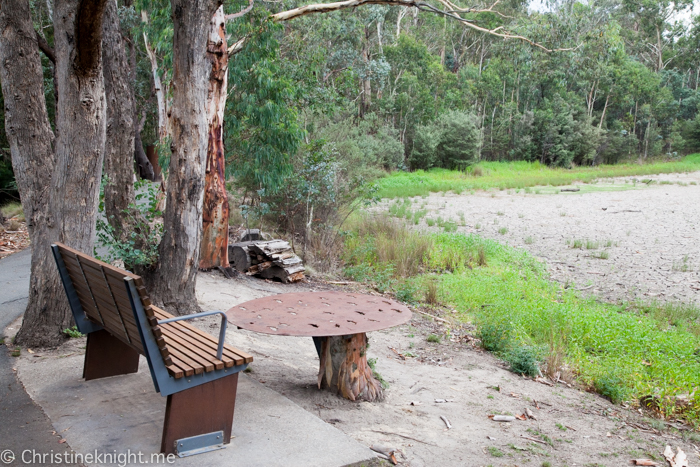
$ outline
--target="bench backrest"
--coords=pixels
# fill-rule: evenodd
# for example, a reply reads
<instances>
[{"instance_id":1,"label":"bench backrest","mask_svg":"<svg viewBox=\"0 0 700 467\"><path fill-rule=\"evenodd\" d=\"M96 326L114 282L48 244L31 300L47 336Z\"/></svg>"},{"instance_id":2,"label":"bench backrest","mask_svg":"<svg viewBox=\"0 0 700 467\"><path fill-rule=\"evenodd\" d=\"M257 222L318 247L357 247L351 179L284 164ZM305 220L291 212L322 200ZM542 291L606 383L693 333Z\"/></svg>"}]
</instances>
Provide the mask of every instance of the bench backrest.
<instances>
[{"instance_id":1,"label":"bench backrest","mask_svg":"<svg viewBox=\"0 0 700 467\"><path fill-rule=\"evenodd\" d=\"M128 277L133 279L141 298L146 300L150 305L141 277L98 260L57 242L53 247L55 255L59 254L79 301L80 307L89 320L105 329L115 337L144 354L144 350L141 338L130 301L124 279ZM77 310L73 309L75 316Z\"/></svg>"}]
</instances>

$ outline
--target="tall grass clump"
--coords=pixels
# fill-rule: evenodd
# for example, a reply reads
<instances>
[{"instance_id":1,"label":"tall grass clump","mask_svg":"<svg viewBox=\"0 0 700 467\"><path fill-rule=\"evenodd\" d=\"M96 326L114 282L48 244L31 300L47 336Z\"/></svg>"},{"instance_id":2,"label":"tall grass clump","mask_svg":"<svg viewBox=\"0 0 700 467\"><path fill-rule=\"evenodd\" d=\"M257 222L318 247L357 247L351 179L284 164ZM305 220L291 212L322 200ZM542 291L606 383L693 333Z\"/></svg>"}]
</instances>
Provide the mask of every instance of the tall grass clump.
<instances>
[{"instance_id":1,"label":"tall grass clump","mask_svg":"<svg viewBox=\"0 0 700 467\"><path fill-rule=\"evenodd\" d=\"M418 274L427 260L428 252L433 248L433 241L431 237L409 229L404 222L399 221L381 216L360 216L350 222L350 233L346 242L346 263L359 266L364 264L377 265L384 269L390 269L395 277L407 277Z\"/></svg>"}]
</instances>

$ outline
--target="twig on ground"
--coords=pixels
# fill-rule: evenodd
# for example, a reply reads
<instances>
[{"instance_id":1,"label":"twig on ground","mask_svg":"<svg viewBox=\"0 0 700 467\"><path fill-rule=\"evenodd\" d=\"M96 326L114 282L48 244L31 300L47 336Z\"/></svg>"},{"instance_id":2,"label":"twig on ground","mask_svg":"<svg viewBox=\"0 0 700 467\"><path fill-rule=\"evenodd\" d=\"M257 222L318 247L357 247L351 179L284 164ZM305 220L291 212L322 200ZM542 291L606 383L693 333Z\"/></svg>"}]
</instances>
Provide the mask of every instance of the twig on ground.
<instances>
[{"instance_id":1,"label":"twig on ground","mask_svg":"<svg viewBox=\"0 0 700 467\"><path fill-rule=\"evenodd\" d=\"M398 433L393 432L389 432L381 430L369 430L369 431L383 434L388 435L398 436L403 438L408 439L419 442L423 444L439 447L437 444L432 443L428 442L409 436Z\"/></svg>"}]
</instances>

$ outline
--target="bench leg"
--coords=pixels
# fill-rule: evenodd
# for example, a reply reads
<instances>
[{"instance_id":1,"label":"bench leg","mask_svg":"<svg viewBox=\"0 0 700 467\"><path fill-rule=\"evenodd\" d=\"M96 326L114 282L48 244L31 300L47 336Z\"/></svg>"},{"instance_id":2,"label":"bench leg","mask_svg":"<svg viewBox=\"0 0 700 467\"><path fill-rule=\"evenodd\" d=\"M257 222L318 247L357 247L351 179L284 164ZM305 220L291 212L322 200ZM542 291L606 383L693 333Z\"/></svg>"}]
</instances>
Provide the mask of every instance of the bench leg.
<instances>
[{"instance_id":1,"label":"bench leg","mask_svg":"<svg viewBox=\"0 0 700 467\"><path fill-rule=\"evenodd\" d=\"M161 447L161 452L167 455L175 452L175 444L176 440L218 431L224 431L223 444L230 443L238 379L238 372L234 374L167 396L167 401Z\"/></svg>"},{"instance_id":2,"label":"bench leg","mask_svg":"<svg viewBox=\"0 0 700 467\"><path fill-rule=\"evenodd\" d=\"M138 372L139 357L139 353L134 349L104 330L88 333L83 375L86 381L96 379L113 376Z\"/></svg>"}]
</instances>

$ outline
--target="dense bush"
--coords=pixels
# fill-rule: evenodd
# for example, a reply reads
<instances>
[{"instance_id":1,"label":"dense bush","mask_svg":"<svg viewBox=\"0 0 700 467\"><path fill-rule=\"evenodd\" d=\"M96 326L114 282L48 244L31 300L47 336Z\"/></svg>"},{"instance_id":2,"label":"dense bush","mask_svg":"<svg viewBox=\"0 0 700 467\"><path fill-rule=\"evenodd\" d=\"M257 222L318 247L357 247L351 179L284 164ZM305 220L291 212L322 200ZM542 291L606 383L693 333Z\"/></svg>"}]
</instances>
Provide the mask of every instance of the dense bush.
<instances>
[{"instance_id":1,"label":"dense bush","mask_svg":"<svg viewBox=\"0 0 700 467\"><path fill-rule=\"evenodd\" d=\"M418 126L414 135L413 146L409 159L409 163L412 169L428 169L434 167L439 167L451 169L463 169L477 161L479 144L479 131L476 116L470 112L456 111L452 110L443 114L432 124Z\"/></svg>"},{"instance_id":2,"label":"dense bush","mask_svg":"<svg viewBox=\"0 0 700 467\"><path fill-rule=\"evenodd\" d=\"M316 126L315 131L310 132L312 137L334 142L338 162L352 176L360 176L369 179L380 176L384 170L394 170L404 167L404 150L403 145L399 140L398 131L383 121L375 114L369 114L357 122L353 117L330 119L323 116L316 116Z\"/></svg>"}]
</instances>

